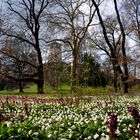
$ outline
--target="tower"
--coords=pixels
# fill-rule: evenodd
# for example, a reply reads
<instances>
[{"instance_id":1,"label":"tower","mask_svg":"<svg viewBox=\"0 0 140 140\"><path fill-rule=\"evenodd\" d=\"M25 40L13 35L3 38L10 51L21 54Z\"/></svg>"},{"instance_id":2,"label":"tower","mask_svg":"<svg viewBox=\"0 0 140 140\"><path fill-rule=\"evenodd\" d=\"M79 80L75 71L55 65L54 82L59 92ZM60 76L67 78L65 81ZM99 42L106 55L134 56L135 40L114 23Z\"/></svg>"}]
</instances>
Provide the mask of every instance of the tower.
<instances>
[{"instance_id":1,"label":"tower","mask_svg":"<svg viewBox=\"0 0 140 140\"><path fill-rule=\"evenodd\" d=\"M61 44L60 44L56 42L52 43L51 43L49 47L49 53L48 58L48 62L53 63L51 62L55 63L53 62L57 63L62 61L62 56L61 52L62 54L61 49Z\"/></svg>"},{"instance_id":2,"label":"tower","mask_svg":"<svg viewBox=\"0 0 140 140\"><path fill-rule=\"evenodd\" d=\"M46 77L48 82L51 86L52 87L55 89L57 89L59 81L60 81L60 73L61 69L60 71L61 67L62 57L61 44L60 44L56 42L52 43L51 43L49 47L49 53L48 58L47 69L48 67L47 73L47 77Z\"/></svg>"}]
</instances>

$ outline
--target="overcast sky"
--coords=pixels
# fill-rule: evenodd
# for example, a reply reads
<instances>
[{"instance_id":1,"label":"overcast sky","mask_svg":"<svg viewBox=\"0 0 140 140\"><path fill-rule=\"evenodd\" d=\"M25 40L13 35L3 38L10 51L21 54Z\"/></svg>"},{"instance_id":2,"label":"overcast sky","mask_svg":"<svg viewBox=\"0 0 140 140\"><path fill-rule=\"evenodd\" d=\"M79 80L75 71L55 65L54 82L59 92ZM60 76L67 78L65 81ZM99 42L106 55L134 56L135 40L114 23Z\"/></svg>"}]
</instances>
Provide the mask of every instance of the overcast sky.
<instances>
[{"instance_id":1,"label":"overcast sky","mask_svg":"<svg viewBox=\"0 0 140 140\"><path fill-rule=\"evenodd\" d=\"M0 0L0 8L2 11L2 13L3 15L6 10L6 0Z\"/></svg>"}]
</instances>

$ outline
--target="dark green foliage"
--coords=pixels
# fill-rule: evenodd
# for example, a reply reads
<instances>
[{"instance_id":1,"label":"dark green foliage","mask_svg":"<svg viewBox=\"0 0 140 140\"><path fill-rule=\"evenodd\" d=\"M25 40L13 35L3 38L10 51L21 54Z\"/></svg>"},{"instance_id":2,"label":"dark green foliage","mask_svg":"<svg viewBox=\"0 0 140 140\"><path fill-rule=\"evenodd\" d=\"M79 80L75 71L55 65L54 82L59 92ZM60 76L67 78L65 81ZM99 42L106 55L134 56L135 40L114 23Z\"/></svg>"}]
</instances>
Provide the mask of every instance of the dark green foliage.
<instances>
[{"instance_id":1,"label":"dark green foliage","mask_svg":"<svg viewBox=\"0 0 140 140\"><path fill-rule=\"evenodd\" d=\"M90 53L90 55L86 53L85 52L83 59L82 69L81 67L80 70L81 71L79 75L80 75L79 82L80 80L80 84L88 86L92 86L94 87L101 86L106 86L107 81L106 81L105 77L105 73L101 70L101 67L99 63L97 62L96 61L92 55Z\"/></svg>"},{"instance_id":2,"label":"dark green foliage","mask_svg":"<svg viewBox=\"0 0 140 140\"><path fill-rule=\"evenodd\" d=\"M0 81L0 90L4 90L5 84L6 86L6 81Z\"/></svg>"}]
</instances>

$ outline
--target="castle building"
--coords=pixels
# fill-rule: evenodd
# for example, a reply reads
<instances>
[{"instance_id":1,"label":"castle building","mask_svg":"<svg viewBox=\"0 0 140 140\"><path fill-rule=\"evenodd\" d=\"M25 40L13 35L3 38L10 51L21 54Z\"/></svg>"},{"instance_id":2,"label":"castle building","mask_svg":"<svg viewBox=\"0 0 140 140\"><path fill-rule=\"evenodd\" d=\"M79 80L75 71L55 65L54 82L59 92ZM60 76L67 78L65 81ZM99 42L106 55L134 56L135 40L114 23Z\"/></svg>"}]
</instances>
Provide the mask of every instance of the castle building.
<instances>
[{"instance_id":1,"label":"castle building","mask_svg":"<svg viewBox=\"0 0 140 140\"><path fill-rule=\"evenodd\" d=\"M50 44L49 49L48 62L52 62L50 63L55 62L56 63L57 61L57 63L62 61L62 51L61 46L62 48L61 44L57 43L58 42L54 42Z\"/></svg>"},{"instance_id":2,"label":"castle building","mask_svg":"<svg viewBox=\"0 0 140 140\"><path fill-rule=\"evenodd\" d=\"M60 77L60 72L62 60L62 51L61 47L62 48L61 44L57 43L58 42L54 42L50 44L49 47L48 61L46 66L45 75L45 79L46 79L45 81L50 84L50 85L53 89L57 89Z\"/></svg>"}]
</instances>

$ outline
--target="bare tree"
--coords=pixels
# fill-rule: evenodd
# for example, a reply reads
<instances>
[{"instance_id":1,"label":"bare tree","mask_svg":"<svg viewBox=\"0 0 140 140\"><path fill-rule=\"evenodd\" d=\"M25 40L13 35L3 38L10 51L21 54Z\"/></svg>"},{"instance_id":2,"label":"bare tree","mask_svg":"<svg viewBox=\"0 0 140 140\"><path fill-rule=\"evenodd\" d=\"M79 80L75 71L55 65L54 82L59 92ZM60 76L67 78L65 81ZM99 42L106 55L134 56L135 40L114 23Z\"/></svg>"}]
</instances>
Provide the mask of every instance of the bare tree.
<instances>
[{"instance_id":1,"label":"bare tree","mask_svg":"<svg viewBox=\"0 0 140 140\"><path fill-rule=\"evenodd\" d=\"M37 66L36 68L37 62L37 56L36 54L28 44L24 42L20 42L22 41L17 39L6 38L5 40L3 39L1 43L0 56L0 60L2 61L1 65L2 69L1 68L4 77L7 79L15 81L19 86L19 91L22 92L23 92L23 82L36 82L37 70Z\"/></svg>"},{"instance_id":2,"label":"bare tree","mask_svg":"<svg viewBox=\"0 0 140 140\"><path fill-rule=\"evenodd\" d=\"M112 48L111 48L107 45L105 40L104 37L105 36L101 33L102 31L102 29L99 25L97 32L96 30L96 34L94 30L93 36L92 34L90 38L99 50L102 50L106 54L113 66L112 68L114 73L114 78L113 82L115 91L116 93L117 91L118 80L117 80L119 75L118 70L117 72L116 67L113 62L114 60L112 58L112 53L113 51L116 56L116 57L119 61L120 65L122 61L121 60L122 56L121 58L120 46L121 36L119 33L119 31L117 27L118 25L115 15L114 17L112 16L108 16L108 18L107 16L105 20L104 18L104 23L106 30L108 38L109 41L112 46Z\"/></svg>"},{"instance_id":3,"label":"bare tree","mask_svg":"<svg viewBox=\"0 0 140 140\"><path fill-rule=\"evenodd\" d=\"M139 9L140 5L140 1L138 0L125 0L123 6L124 4L124 8L126 11L125 16L126 14L128 18L129 16L128 20L129 18L130 27L129 25L129 30L134 33L135 33L135 34L138 38L139 41L140 39L140 11ZM137 40L135 39L134 39L135 41Z\"/></svg>"},{"instance_id":4,"label":"bare tree","mask_svg":"<svg viewBox=\"0 0 140 140\"><path fill-rule=\"evenodd\" d=\"M43 19L44 12L49 3L48 0L22 0L17 2L10 0L8 0L7 3L10 10L15 20L12 19L11 23L10 30L5 30L4 33L6 35L13 38L16 38L22 41L27 43L32 46L35 50L37 54L38 62L37 68L38 74L37 84L38 86L38 93L43 93L43 86L44 82L43 71L43 66L41 50L40 37L40 31L42 26L41 22ZM21 34L19 34L19 30L20 31L24 33L24 36L21 36ZM20 25L19 23L20 21ZM11 31L12 29L12 33Z\"/></svg>"},{"instance_id":5,"label":"bare tree","mask_svg":"<svg viewBox=\"0 0 140 140\"><path fill-rule=\"evenodd\" d=\"M120 14L118 10L118 8L116 0L114 0L114 6L116 14L116 16L120 32L119 38L116 42L113 34L111 35L114 39L113 38L114 42L110 41L110 35L109 37L108 33L104 20L103 22L103 18L100 12L100 10L97 4L94 0L92 0L93 3L97 11L97 13L102 29L104 38L109 49L110 53L108 51L104 46L104 49L107 54L111 59L111 60L115 74L116 73L118 72L121 77L124 87L124 93L128 93L128 80L129 76L127 64L127 59L125 47L126 36L124 26L123 26ZM121 55L122 61L123 71L122 68L119 62L118 58L118 54L115 52L117 51L116 48L119 44L120 45L121 51L122 57Z\"/></svg>"},{"instance_id":6,"label":"bare tree","mask_svg":"<svg viewBox=\"0 0 140 140\"><path fill-rule=\"evenodd\" d=\"M56 27L52 30L55 32L56 31L60 31L61 35L58 35L55 40L54 38L52 41L60 41L69 45L72 51L72 58L71 77L71 86L72 88L77 85L78 81L77 80L77 72L78 56L81 45L84 38L87 32L89 27L92 26L93 23L92 23L95 13L96 10L95 10L91 1L83 0L58 0L53 3L57 9L58 10L51 9L49 12L47 18L48 16L50 17L49 20L52 28L52 24L53 25ZM81 8L85 7L89 12L87 13Z\"/></svg>"}]
</instances>

